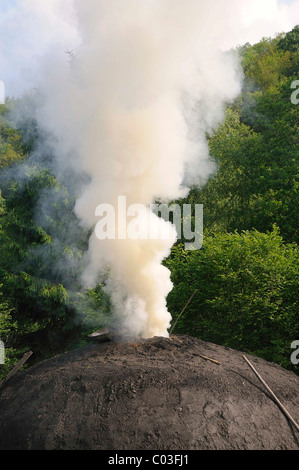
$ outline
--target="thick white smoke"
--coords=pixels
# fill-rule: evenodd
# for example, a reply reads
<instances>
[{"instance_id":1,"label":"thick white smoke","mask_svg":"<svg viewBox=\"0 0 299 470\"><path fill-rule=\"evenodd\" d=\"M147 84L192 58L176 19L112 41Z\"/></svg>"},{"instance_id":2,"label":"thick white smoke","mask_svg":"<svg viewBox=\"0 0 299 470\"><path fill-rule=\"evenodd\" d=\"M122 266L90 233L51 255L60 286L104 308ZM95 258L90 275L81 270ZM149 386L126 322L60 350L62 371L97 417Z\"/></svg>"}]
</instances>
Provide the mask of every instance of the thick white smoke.
<instances>
[{"instance_id":1,"label":"thick white smoke","mask_svg":"<svg viewBox=\"0 0 299 470\"><path fill-rule=\"evenodd\" d=\"M223 118L224 105L234 99L240 91L241 79L238 64L233 56L222 52L223 46L232 44L238 36L242 17L251 13L250 4L256 12L256 1L226 0L115 0L52 0L42 4L39 0L19 0L21 10L32 8L31 26L35 32L36 13L50 8L50 20L55 17L54 11L59 12L59 32L56 42L46 36L34 58L34 70L39 70L35 82L43 96L43 106L39 111L39 124L53 136L53 145L59 169L63 172L70 167L77 172L89 175L90 181L76 203L76 214L86 227L93 229L98 221L95 211L99 204L112 204L116 211L117 229L124 231L117 209L119 196L126 196L127 206L138 203L147 208L147 216L152 225L165 225L168 231L167 239L117 240L99 240L93 230L86 256L87 267L82 276L82 284L87 287L97 283L102 272L110 267L110 276L107 284L120 328L128 330L131 335L149 337L156 335L167 336L171 318L166 306L166 298L172 287L169 270L162 266L162 261L169 253L176 239L175 228L148 211L149 205L156 200L170 201L187 194L190 184L204 181L213 170L209 155L206 134L216 128ZM64 53L57 53L64 37L65 30L67 48L73 40L74 50L67 61ZM136 219L141 224L146 223L141 219ZM277 0L269 0L274 6Z\"/></svg>"},{"instance_id":2,"label":"thick white smoke","mask_svg":"<svg viewBox=\"0 0 299 470\"><path fill-rule=\"evenodd\" d=\"M188 0L188 4L179 0L127 0L103 0L75 1L81 40L81 44L69 65L48 54L44 67L44 82L40 86L46 101L40 112L40 122L56 137L56 151L61 167L69 165L90 176L90 182L76 204L76 214L87 227L94 227L98 219L95 214L96 207L103 203L113 204L118 221L117 201L119 196L126 196L127 206L137 203L147 207L157 199L168 201L186 195L188 184L207 177L212 171L205 134L217 126L223 117L223 105L236 97L240 90L240 81L236 64L231 56L220 51L221 38L227 27L225 16L229 2ZM107 285L119 323L132 334L147 337L167 334L171 318L166 306L166 298L172 287L169 271L162 265L176 239L175 229L169 223L167 239L117 240L98 240L94 231L89 243L88 266L81 279L86 287L96 284L102 271L109 265L111 274ZM163 220L148 211L151 224L167 224Z\"/></svg>"}]
</instances>

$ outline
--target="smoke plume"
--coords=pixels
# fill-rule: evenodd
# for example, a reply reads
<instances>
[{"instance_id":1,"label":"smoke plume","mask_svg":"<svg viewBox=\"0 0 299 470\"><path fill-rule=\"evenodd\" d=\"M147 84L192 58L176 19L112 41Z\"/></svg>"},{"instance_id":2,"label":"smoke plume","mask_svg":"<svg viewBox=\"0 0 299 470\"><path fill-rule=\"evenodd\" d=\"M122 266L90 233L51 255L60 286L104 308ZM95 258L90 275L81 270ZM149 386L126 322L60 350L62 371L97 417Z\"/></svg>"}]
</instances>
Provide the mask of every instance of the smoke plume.
<instances>
[{"instance_id":1,"label":"smoke plume","mask_svg":"<svg viewBox=\"0 0 299 470\"><path fill-rule=\"evenodd\" d=\"M55 0L49 3L60 8L60 29L69 28L68 43L74 42L68 55L56 53L63 42L63 33L52 48L46 40L39 54L34 57L34 65L37 71L35 80L43 101L37 112L38 123L49 137L47 144L55 155L55 171L63 175L74 174L85 176L85 183L76 201L75 212L84 229L92 231L81 279L83 288L95 287L108 268L110 274L105 287L111 298L117 327L133 336L151 337L156 335L167 336L171 318L166 305L166 298L172 287L170 273L161 262L168 256L177 236L174 226L153 214L149 205L158 200L166 202L186 196L191 184L203 184L214 170L209 154L206 134L216 129L224 117L224 106L235 99L240 92L242 77L236 56L223 50L223 45L237 38L242 22L234 20L233 12L237 11L240 18L256 1L246 2L234 0L187 0L77 0L64 2L64 8ZM101 240L97 238L95 228L99 219L95 209L101 204L109 204L115 209L116 233L124 233L126 221L118 209L119 196L125 197L127 207L137 203L146 210L136 217L136 223L145 227L148 222L159 232L162 225L168 237L133 239L122 237ZM69 15L69 24L64 18L63 14ZM27 4L35 4L36 0L28 0Z\"/></svg>"},{"instance_id":2,"label":"smoke plume","mask_svg":"<svg viewBox=\"0 0 299 470\"><path fill-rule=\"evenodd\" d=\"M99 204L111 204L115 209L118 230L125 230L120 225L125 222L118 212L118 198L125 195L127 206L138 203L146 208L151 225L167 224L168 236L160 239L129 239L99 240L93 230L86 255L86 267L82 275L82 286L94 287L108 267L111 273L105 287L111 296L114 313L119 328L134 336L151 337L156 335L167 336L171 318L166 306L166 298L172 287L170 273L161 263L167 257L176 239L175 228L152 213L148 207L156 200L170 201L186 195L190 184L205 181L213 169L209 156L206 134L216 128L223 118L224 104L234 99L240 91L240 79L235 58L220 49L221 37L228 25L223 21L228 7L227 2L189 0L188 5L180 0L157 0L139 1L76 0L75 5L81 44L70 56L70 63L50 53L45 58L41 67L43 76L39 86L44 103L39 112L39 122L54 139L57 164L62 172L70 167L76 172L88 175L89 179L76 203L75 211L82 224L88 228L94 228L99 219L95 211ZM137 221L141 226L146 221L137 216Z\"/></svg>"}]
</instances>

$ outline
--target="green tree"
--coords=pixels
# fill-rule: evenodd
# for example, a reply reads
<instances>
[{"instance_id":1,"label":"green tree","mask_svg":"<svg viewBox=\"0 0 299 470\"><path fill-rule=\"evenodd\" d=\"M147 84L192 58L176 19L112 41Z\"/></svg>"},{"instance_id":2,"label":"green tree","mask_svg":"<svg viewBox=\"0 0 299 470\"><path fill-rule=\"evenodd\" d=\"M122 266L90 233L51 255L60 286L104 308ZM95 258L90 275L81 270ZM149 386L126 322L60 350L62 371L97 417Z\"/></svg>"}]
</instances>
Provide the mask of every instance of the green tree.
<instances>
[{"instance_id":1,"label":"green tree","mask_svg":"<svg viewBox=\"0 0 299 470\"><path fill-rule=\"evenodd\" d=\"M197 251L184 252L182 245L174 246L171 257L164 263L171 270L174 287L168 298L168 308L175 319L195 289L199 289L196 296L176 326L176 332L190 334L201 339L251 353L281 364L285 367L290 367L290 346L293 340L299 337L299 324L298 320L299 308L298 300L299 278L299 251L297 245L284 243L276 227L272 232L265 234L254 231L247 231L240 234L232 234L222 233L215 236L205 238L203 248Z\"/></svg>"},{"instance_id":2,"label":"green tree","mask_svg":"<svg viewBox=\"0 0 299 470\"><path fill-rule=\"evenodd\" d=\"M0 380L2 380L12 367L18 360L20 352L9 346L9 345L17 330L17 323L12 321L12 310L6 301L3 301L3 294L0 290L0 339L5 347L4 364L0 364ZM0 289L2 288L2 285L0 285Z\"/></svg>"},{"instance_id":3,"label":"green tree","mask_svg":"<svg viewBox=\"0 0 299 470\"><path fill-rule=\"evenodd\" d=\"M240 49L245 75L244 87L241 95L232 106L227 109L225 121L214 134L209 137L210 152L217 166L217 171L204 187L194 187L185 202L204 204L205 231L209 233L227 232L256 229L262 232L269 231L274 223L280 227L281 233L288 242L299 241L297 210L299 175L299 151L298 140L299 106L295 106L291 101L291 82L298 77L299 71L295 45L299 35L291 33L272 39L264 39L254 46L246 45ZM293 44L291 48L279 48L283 41Z\"/></svg>"},{"instance_id":4,"label":"green tree","mask_svg":"<svg viewBox=\"0 0 299 470\"><path fill-rule=\"evenodd\" d=\"M88 245L89 234L81 228L74 212L75 192L71 193L64 183L56 178L49 169L51 165L51 155L46 153L38 160L29 158L24 152L23 142L17 130L9 131L10 123L3 117L3 125L0 129L0 139L7 141L14 151L14 158L8 159L6 149L0 159L0 279L4 300L12 307L11 322L18 325L16 333L8 338L6 346L17 353L26 349L33 349L34 355L32 360L36 361L63 351L71 345L78 343L91 325L100 326L105 319L101 312L109 311L109 303L100 285L90 291L82 292L78 278L83 266L83 254ZM22 122L23 133L30 136L30 122ZM86 313L86 317L77 315L78 309ZM25 147L29 148L33 141L28 141ZM87 322L87 317L94 320Z\"/></svg>"}]
</instances>

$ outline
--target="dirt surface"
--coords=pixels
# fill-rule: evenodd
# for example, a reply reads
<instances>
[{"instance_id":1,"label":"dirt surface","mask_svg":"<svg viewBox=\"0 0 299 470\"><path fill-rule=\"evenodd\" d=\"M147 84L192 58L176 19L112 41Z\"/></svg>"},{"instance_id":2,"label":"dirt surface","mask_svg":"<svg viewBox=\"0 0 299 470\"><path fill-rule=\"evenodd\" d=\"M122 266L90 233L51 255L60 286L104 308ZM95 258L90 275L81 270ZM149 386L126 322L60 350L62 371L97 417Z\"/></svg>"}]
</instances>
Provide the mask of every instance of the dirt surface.
<instances>
[{"instance_id":1,"label":"dirt surface","mask_svg":"<svg viewBox=\"0 0 299 470\"><path fill-rule=\"evenodd\" d=\"M170 339L155 338L137 343L124 343L110 342L90 345L43 362L17 374L0 391L0 449L120 450L299 450L299 434L292 426L245 362L240 352L184 336L174 336ZM299 378L294 374L266 361L247 355L249 359L295 420L299 423ZM201 354L219 361L220 365L201 358Z\"/></svg>"}]
</instances>

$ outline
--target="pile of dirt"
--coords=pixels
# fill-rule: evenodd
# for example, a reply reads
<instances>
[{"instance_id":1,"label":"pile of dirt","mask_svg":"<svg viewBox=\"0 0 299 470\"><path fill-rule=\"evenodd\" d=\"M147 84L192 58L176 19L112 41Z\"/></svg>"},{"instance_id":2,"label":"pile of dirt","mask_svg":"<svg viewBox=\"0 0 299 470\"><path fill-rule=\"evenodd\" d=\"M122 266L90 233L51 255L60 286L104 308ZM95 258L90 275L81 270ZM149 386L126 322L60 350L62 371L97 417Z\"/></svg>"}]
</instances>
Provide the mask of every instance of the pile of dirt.
<instances>
[{"instance_id":1,"label":"pile of dirt","mask_svg":"<svg viewBox=\"0 0 299 470\"><path fill-rule=\"evenodd\" d=\"M201 341L187 336L174 336L169 339L159 337L136 343L109 342L101 344L93 344L40 363L19 373L4 385L0 392L0 449L121 450L261 450L299 450L299 435L245 362L241 352ZM274 364L252 356L247 356L295 420L299 422L299 380L296 375ZM202 354L220 362L220 364L203 359Z\"/></svg>"}]
</instances>

